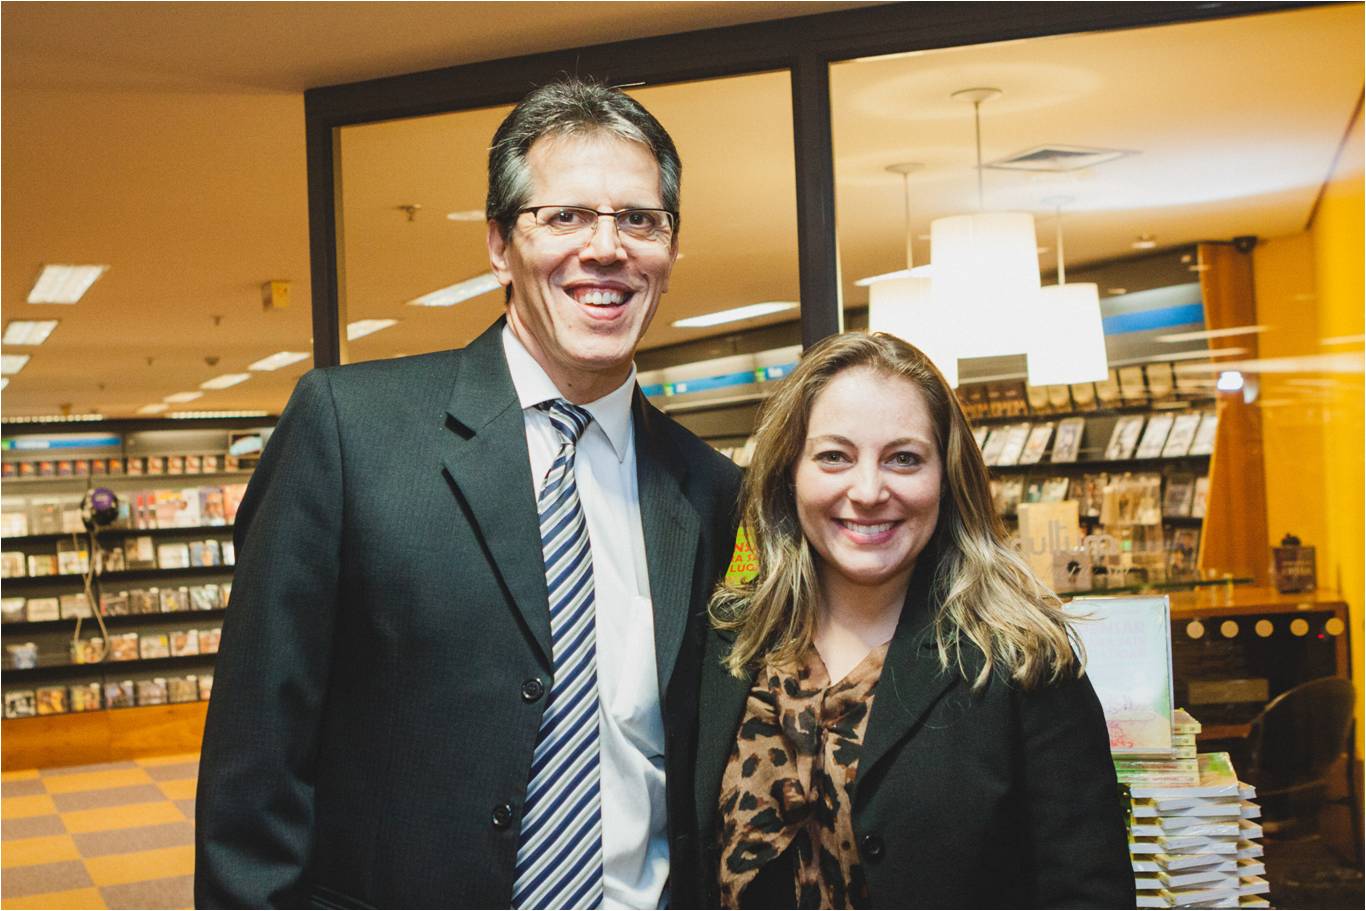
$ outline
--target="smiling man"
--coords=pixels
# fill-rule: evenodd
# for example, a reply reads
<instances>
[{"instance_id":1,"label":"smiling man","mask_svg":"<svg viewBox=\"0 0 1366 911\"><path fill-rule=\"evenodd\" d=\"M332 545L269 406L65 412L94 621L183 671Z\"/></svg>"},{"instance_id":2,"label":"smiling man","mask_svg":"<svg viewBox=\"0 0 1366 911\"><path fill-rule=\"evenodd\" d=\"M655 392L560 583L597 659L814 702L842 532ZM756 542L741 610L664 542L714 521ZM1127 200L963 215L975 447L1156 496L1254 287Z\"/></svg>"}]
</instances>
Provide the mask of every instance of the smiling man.
<instances>
[{"instance_id":1,"label":"smiling man","mask_svg":"<svg viewBox=\"0 0 1366 911\"><path fill-rule=\"evenodd\" d=\"M196 901L202 907L649 907L696 904L695 883L668 874L690 867L697 841L688 830L702 614L731 553L739 473L729 462L649 405L637 386L632 358L659 305L678 251L680 163L670 136L643 107L619 91L573 79L536 89L501 124L490 150L488 250L494 272L507 290L507 315L465 349L309 372L300 382L262 458L237 518L238 563L205 736L197 800Z\"/></svg>"}]
</instances>

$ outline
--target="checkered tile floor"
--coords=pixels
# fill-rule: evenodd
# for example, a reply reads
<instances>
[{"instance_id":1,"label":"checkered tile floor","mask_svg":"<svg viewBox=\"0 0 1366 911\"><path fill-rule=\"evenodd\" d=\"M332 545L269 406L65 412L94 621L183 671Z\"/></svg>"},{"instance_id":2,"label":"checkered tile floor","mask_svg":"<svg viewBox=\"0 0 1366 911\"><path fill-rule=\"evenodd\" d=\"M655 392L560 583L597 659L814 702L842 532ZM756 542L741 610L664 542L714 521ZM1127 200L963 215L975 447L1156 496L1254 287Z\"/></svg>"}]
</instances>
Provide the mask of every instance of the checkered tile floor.
<instances>
[{"instance_id":1,"label":"checkered tile floor","mask_svg":"<svg viewBox=\"0 0 1366 911\"><path fill-rule=\"evenodd\" d=\"M192 907L194 797L198 760L196 753L91 766L9 772L0 776L3 840L0 844L0 908L147 909L187 909Z\"/></svg>"}]
</instances>

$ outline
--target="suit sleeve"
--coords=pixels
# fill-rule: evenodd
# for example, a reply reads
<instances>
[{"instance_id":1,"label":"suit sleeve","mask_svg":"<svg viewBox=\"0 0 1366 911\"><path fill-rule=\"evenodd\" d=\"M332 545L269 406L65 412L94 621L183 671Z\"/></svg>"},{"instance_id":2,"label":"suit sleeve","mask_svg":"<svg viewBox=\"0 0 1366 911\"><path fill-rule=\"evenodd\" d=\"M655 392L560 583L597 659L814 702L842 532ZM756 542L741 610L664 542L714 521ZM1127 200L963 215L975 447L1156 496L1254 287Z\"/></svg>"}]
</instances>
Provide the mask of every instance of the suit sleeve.
<instances>
[{"instance_id":1,"label":"suit sleeve","mask_svg":"<svg viewBox=\"0 0 1366 911\"><path fill-rule=\"evenodd\" d=\"M330 669L340 573L342 490L342 468L337 417L327 373L315 369L301 378L265 450L238 512L235 534L238 561L215 669L215 686L207 717L196 800L196 907L298 907L305 904L304 871L312 851L314 816L314 771L321 714Z\"/></svg>"},{"instance_id":2,"label":"suit sleeve","mask_svg":"<svg viewBox=\"0 0 1366 911\"><path fill-rule=\"evenodd\" d=\"M1017 695L1020 705L1026 824L1034 874L1034 905L1046 908L1134 908L1136 899L1125 825L1103 712L1088 678L1082 677Z\"/></svg>"}]
</instances>

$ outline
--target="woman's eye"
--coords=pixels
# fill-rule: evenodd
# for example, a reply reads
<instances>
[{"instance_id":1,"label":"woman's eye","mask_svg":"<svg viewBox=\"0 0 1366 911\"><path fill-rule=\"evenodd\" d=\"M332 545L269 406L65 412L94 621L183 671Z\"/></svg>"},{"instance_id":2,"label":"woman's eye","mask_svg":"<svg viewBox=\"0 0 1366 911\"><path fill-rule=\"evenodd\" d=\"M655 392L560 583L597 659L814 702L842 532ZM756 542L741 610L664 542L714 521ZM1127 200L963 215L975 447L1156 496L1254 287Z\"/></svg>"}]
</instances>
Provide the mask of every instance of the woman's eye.
<instances>
[{"instance_id":1,"label":"woman's eye","mask_svg":"<svg viewBox=\"0 0 1366 911\"><path fill-rule=\"evenodd\" d=\"M913 467L919 464L921 460L916 454L909 452L898 452L892 458L892 462L898 467Z\"/></svg>"},{"instance_id":2,"label":"woman's eye","mask_svg":"<svg viewBox=\"0 0 1366 911\"><path fill-rule=\"evenodd\" d=\"M838 451L824 451L816 454L815 461L822 464L839 464L847 461L845 454Z\"/></svg>"}]
</instances>

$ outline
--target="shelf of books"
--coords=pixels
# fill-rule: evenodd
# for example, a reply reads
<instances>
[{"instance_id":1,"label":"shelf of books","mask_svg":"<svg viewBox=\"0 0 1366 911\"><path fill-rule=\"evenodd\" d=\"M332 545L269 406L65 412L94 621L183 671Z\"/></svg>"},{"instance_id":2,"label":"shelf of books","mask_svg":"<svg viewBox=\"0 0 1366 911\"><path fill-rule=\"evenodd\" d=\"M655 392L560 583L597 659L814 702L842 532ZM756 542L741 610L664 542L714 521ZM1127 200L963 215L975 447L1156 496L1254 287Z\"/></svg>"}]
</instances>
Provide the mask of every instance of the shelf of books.
<instances>
[{"instance_id":1,"label":"shelf of books","mask_svg":"<svg viewBox=\"0 0 1366 911\"><path fill-rule=\"evenodd\" d=\"M105 761L136 755L139 750L196 749L213 680L213 663L231 590L235 553L232 525L267 430L248 433L166 430L137 433L24 434L4 438L4 490L0 502L0 568L4 589L0 602L0 636L3 640L4 767ZM89 525L82 501L93 488L108 488L117 498L117 508Z\"/></svg>"}]
</instances>

